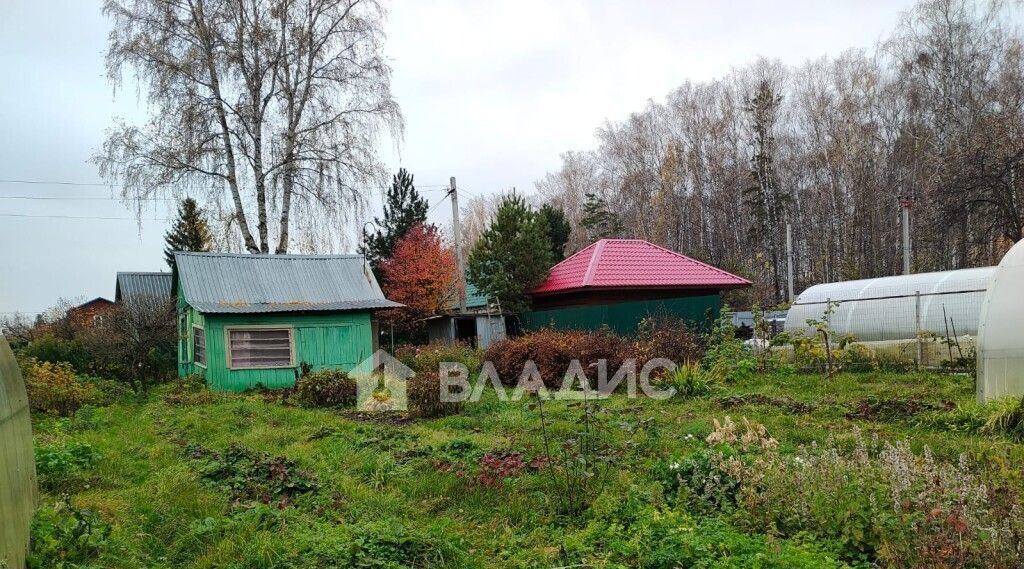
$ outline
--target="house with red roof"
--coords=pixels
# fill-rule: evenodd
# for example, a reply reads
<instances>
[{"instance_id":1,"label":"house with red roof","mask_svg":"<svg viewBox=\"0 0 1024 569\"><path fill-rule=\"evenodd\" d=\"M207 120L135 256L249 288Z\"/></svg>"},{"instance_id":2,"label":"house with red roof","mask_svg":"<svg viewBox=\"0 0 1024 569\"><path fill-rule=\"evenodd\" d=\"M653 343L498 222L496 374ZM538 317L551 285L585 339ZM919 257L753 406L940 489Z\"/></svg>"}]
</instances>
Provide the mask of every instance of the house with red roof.
<instances>
[{"instance_id":1,"label":"house with red roof","mask_svg":"<svg viewBox=\"0 0 1024 569\"><path fill-rule=\"evenodd\" d=\"M521 316L524 327L531 329L550 327L568 329L596 329L606 326L620 333L634 333L642 320L664 316L700 323L719 314L722 291L752 286L750 281L713 266L640 239L601 239L552 267L545 281L531 291L532 311Z\"/></svg>"}]
</instances>

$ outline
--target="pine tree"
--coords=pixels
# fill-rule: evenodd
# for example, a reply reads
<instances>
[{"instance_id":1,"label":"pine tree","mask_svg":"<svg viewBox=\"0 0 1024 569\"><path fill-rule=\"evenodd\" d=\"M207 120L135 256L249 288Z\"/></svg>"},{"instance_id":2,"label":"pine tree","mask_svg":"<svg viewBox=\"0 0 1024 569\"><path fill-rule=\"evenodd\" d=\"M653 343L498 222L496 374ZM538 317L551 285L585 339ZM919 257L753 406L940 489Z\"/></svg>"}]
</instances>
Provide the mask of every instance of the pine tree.
<instances>
[{"instance_id":1,"label":"pine tree","mask_svg":"<svg viewBox=\"0 0 1024 569\"><path fill-rule=\"evenodd\" d=\"M607 202L604 198L592 193L586 193L581 223L587 230L588 241L594 241L606 238L615 237L622 234L624 228L620 217L609 209Z\"/></svg>"},{"instance_id":2,"label":"pine tree","mask_svg":"<svg viewBox=\"0 0 1024 569\"><path fill-rule=\"evenodd\" d=\"M358 251L366 257L378 279L381 279L380 263L391 257L398 241L414 226L425 223L428 206L427 200L421 197L415 188L413 175L402 167L393 178L392 184L388 191L382 219L375 217L373 223L376 227L373 233L363 230L363 241Z\"/></svg>"},{"instance_id":3,"label":"pine tree","mask_svg":"<svg viewBox=\"0 0 1024 569\"><path fill-rule=\"evenodd\" d=\"M179 205L176 219L172 228L165 235L166 246L164 250L166 262L173 272L175 268L173 252L178 251L203 252L210 251L212 244L212 240L207 220L195 200L191 198L185 198Z\"/></svg>"},{"instance_id":4,"label":"pine tree","mask_svg":"<svg viewBox=\"0 0 1024 569\"><path fill-rule=\"evenodd\" d=\"M468 270L468 280L489 298L499 300L504 311L514 314L527 310L528 303L524 293L543 281L551 264L552 246L543 222L537 214L529 208L523 198L514 195L503 198L490 224L476 243L469 257Z\"/></svg>"},{"instance_id":5,"label":"pine tree","mask_svg":"<svg viewBox=\"0 0 1024 569\"><path fill-rule=\"evenodd\" d=\"M571 228L570 224L566 220L564 212L560 209L545 203L537 212L547 231L552 246L551 253L552 251L551 263L557 263L561 261L565 258L565 246L569 239Z\"/></svg>"}]
</instances>

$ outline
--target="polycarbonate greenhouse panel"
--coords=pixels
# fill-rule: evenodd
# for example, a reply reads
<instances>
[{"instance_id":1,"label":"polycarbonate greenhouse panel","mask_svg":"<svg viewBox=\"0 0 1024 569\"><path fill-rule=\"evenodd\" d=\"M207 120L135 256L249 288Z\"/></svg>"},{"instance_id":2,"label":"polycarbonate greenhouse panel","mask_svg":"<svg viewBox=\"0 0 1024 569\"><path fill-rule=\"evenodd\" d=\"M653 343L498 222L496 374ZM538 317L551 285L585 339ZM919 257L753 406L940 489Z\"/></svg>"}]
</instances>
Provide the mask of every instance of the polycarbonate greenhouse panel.
<instances>
[{"instance_id":1,"label":"polycarbonate greenhouse panel","mask_svg":"<svg viewBox=\"0 0 1024 569\"><path fill-rule=\"evenodd\" d=\"M0 567L19 568L24 567L29 543L30 525L34 510L36 491L36 479L31 426L28 401L23 380L13 354L4 338L0 335Z\"/></svg>"},{"instance_id":2,"label":"polycarbonate greenhouse panel","mask_svg":"<svg viewBox=\"0 0 1024 569\"><path fill-rule=\"evenodd\" d=\"M848 281L815 285L802 292L787 313L785 330L792 334L814 334L814 327L808 324L808 320L825 320L827 308L831 302L833 309L828 318L829 327L836 336L851 334L859 341L873 341L915 339L920 331L942 337L977 334L982 303L987 288L996 267L977 268Z\"/></svg>"},{"instance_id":3,"label":"polycarbonate greenhouse panel","mask_svg":"<svg viewBox=\"0 0 1024 569\"><path fill-rule=\"evenodd\" d=\"M977 397L980 402L1003 397L1024 395L1024 240L1016 244L1004 257L997 268L984 298L978 334L978 364Z\"/></svg>"}]
</instances>

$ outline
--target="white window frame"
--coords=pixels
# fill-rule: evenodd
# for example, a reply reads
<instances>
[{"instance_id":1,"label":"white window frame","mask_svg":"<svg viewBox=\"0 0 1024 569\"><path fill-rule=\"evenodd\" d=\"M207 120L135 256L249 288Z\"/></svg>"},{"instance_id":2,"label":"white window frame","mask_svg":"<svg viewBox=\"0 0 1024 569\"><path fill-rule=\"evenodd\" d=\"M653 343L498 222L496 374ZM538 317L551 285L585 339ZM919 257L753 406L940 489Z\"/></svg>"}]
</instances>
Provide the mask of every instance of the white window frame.
<instances>
[{"instance_id":1,"label":"white window frame","mask_svg":"<svg viewBox=\"0 0 1024 569\"><path fill-rule=\"evenodd\" d=\"M295 368L296 354L295 335L293 326L272 325L237 325L237 326L224 326L226 367L230 370L254 370L277 369L286 369ZM288 365L254 366L246 366L240 367L232 365L232 357L231 334L234 331L238 332L249 331L287 331L288 335L290 351L289 355L290 359Z\"/></svg>"},{"instance_id":2,"label":"white window frame","mask_svg":"<svg viewBox=\"0 0 1024 569\"><path fill-rule=\"evenodd\" d=\"M195 365L204 369L207 369L208 355L208 339L206 336L204 327L194 324L192 327L192 340L191 344L192 354L192 360ZM204 344L203 348L204 360L203 362L198 361L196 354L196 332L197 330L201 331L204 339Z\"/></svg>"}]
</instances>

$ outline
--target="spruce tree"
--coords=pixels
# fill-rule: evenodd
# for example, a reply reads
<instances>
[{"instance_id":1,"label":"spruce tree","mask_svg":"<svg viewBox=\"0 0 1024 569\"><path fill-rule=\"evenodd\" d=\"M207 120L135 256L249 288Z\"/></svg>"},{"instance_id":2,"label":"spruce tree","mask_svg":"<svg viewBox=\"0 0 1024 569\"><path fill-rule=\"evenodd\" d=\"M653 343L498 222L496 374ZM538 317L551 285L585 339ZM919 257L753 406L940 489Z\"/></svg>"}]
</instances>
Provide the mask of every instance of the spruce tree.
<instances>
[{"instance_id":1,"label":"spruce tree","mask_svg":"<svg viewBox=\"0 0 1024 569\"><path fill-rule=\"evenodd\" d=\"M393 178L392 184L388 190L382 218L374 217L373 224L377 227L370 233L364 227L362 243L358 251L365 256L379 281L381 276L380 263L392 256L397 242L414 226L425 223L428 206L427 200L421 197L415 188L413 175L402 167Z\"/></svg>"},{"instance_id":2,"label":"spruce tree","mask_svg":"<svg viewBox=\"0 0 1024 569\"><path fill-rule=\"evenodd\" d=\"M538 215L543 222L548 234L552 246L551 250L552 254L551 261L554 264L562 261L565 257L565 246L570 236L571 228L565 217L564 212L560 209L545 203L538 211Z\"/></svg>"},{"instance_id":3,"label":"spruce tree","mask_svg":"<svg viewBox=\"0 0 1024 569\"><path fill-rule=\"evenodd\" d=\"M552 246L544 223L536 212L532 211L521 197L513 195L503 198L489 226L484 230L469 256L468 269L468 280L490 299L499 300L503 310L514 315L529 308L525 293L542 282L551 264Z\"/></svg>"},{"instance_id":4,"label":"spruce tree","mask_svg":"<svg viewBox=\"0 0 1024 569\"><path fill-rule=\"evenodd\" d=\"M768 268L773 290L772 300L778 305L785 299L783 270L784 260L784 225L791 197L778 183L775 163L777 144L774 133L778 121L782 98L766 80L760 83L756 92L748 101L745 110L749 114L753 133L752 145L754 150L750 169L751 184L743 191L744 201L755 220L748 228L749 244L768 261Z\"/></svg>"},{"instance_id":5,"label":"spruce tree","mask_svg":"<svg viewBox=\"0 0 1024 569\"><path fill-rule=\"evenodd\" d=\"M586 228L588 240L593 241L606 238L615 237L621 234L625 230L619 216L610 210L606 200L598 195L591 193L586 193L581 224Z\"/></svg>"},{"instance_id":6,"label":"spruce tree","mask_svg":"<svg viewBox=\"0 0 1024 569\"><path fill-rule=\"evenodd\" d=\"M179 205L176 219L172 228L165 235L166 246L164 250L166 262L173 272L175 268L173 251L205 252L211 250L212 240L208 223L202 211L195 200L191 198L185 198Z\"/></svg>"}]
</instances>

